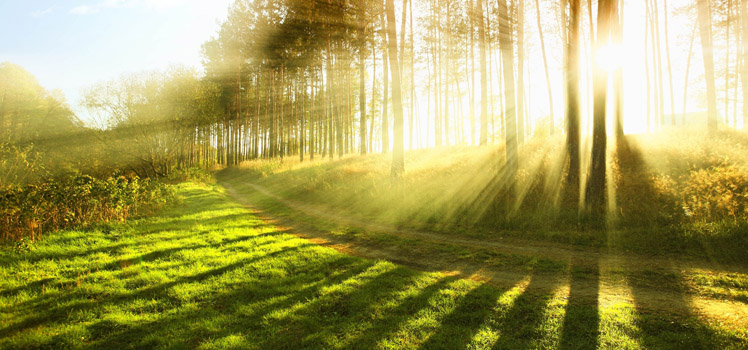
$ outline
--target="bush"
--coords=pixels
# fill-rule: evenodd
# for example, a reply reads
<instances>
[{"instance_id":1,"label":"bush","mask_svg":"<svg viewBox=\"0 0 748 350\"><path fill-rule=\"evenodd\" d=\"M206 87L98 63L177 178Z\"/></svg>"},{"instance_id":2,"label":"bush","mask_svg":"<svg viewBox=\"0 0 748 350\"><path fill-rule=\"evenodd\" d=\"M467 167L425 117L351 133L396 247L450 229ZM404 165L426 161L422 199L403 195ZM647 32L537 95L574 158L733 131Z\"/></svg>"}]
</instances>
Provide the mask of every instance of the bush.
<instances>
[{"instance_id":1,"label":"bush","mask_svg":"<svg viewBox=\"0 0 748 350\"><path fill-rule=\"evenodd\" d=\"M717 222L723 220L732 220L736 222L748 218L748 170L729 165L721 165L705 169L696 170L689 175L681 192L683 205L686 216L697 222Z\"/></svg>"},{"instance_id":2,"label":"bush","mask_svg":"<svg viewBox=\"0 0 748 350\"><path fill-rule=\"evenodd\" d=\"M148 180L142 180L136 177L129 179L125 177L112 177L102 180L85 175L75 175L59 180L51 180L32 185L8 187L0 190L0 239L5 240L40 239L43 233L69 227L86 225L98 222L125 221L128 217L160 207L172 196L170 188L160 183Z\"/></svg>"}]
</instances>

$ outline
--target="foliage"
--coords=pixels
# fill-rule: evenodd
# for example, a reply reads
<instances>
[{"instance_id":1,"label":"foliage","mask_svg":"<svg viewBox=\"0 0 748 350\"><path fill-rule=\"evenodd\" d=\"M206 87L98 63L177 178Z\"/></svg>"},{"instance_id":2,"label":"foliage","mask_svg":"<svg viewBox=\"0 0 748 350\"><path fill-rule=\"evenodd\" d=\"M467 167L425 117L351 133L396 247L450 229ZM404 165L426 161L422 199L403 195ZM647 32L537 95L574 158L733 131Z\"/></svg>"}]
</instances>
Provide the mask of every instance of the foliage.
<instances>
[{"instance_id":1,"label":"foliage","mask_svg":"<svg viewBox=\"0 0 748 350\"><path fill-rule=\"evenodd\" d=\"M4 143L0 142L0 188L6 186L24 184L34 180L36 177L44 174L44 169L41 163L41 155L33 149L32 145L24 147L20 147L10 143Z\"/></svg>"},{"instance_id":2,"label":"foliage","mask_svg":"<svg viewBox=\"0 0 748 350\"><path fill-rule=\"evenodd\" d=\"M748 218L748 169L737 167L730 164L706 169L697 170L689 175L681 192L683 206L686 216L693 220L711 222L723 220L741 221Z\"/></svg>"},{"instance_id":3,"label":"foliage","mask_svg":"<svg viewBox=\"0 0 748 350\"><path fill-rule=\"evenodd\" d=\"M87 91L82 101L90 112L98 117L99 126L106 129L98 132L98 142L103 148L102 157L109 167L134 173L141 177L157 177L168 176L173 169L212 165L205 158L213 147L207 135L215 116L217 88L209 82L200 80L197 70L182 67L173 67L163 72L148 72L123 76L118 79L101 83ZM196 160L197 150L205 150L201 165Z\"/></svg>"},{"instance_id":4,"label":"foliage","mask_svg":"<svg viewBox=\"0 0 748 350\"><path fill-rule=\"evenodd\" d=\"M21 185L36 181L45 176L54 176L73 170L88 172L96 166L96 148L91 142L92 131L84 127L82 122L76 117L59 91L48 91L41 86L34 76L20 66L3 61L0 65L0 187L10 185Z\"/></svg>"},{"instance_id":5,"label":"foliage","mask_svg":"<svg viewBox=\"0 0 748 350\"><path fill-rule=\"evenodd\" d=\"M171 196L169 187L155 181L143 180L136 177L129 179L122 176L101 180L85 175L78 175L22 186L11 186L0 190L0 228L2 240L20 240L24 239L39 240L43 233L63 228L85 225L98 222L123 221L136 214L145 212L163 205Z\"/></svg>"}]
</instances>

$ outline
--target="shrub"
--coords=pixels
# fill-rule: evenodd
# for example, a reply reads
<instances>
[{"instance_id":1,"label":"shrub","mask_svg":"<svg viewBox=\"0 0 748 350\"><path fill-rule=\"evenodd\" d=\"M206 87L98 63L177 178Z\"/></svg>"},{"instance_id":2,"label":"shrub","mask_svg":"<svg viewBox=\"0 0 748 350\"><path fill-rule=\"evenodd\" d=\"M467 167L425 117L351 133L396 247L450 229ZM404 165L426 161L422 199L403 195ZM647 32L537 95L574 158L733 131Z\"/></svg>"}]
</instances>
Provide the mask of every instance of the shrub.
<instances>
[{"instance_id":1,"label":"shrub","mask_svg":"<svg viewBox=\"0 0 748 350\"><path fill-rule=\"evenodd\" d=\"M58 180L51 180L32 185L8 187L0 190L0 228L2 240L40 239L43 233L63 228L86 225L97 222L126 221L128 217L160 207L172 196L170 188L158 182L140 179L136 177L129 179L125 177L111 177L101 180L85 175L76 175Z\"/></svg>"},{"instance_id":2,"label":"shrub","mask_svg":"<svg viewBox=\"0 0 748 350\"><path fill-rule=\"evenodd\" d=\"M689 175L681 192L683 205L686 216L697 222L714 222L727 219L735 221L746 219L748 215L748 170L731 165L722 165L694 171Z\"/></svg>"}]
</instances>

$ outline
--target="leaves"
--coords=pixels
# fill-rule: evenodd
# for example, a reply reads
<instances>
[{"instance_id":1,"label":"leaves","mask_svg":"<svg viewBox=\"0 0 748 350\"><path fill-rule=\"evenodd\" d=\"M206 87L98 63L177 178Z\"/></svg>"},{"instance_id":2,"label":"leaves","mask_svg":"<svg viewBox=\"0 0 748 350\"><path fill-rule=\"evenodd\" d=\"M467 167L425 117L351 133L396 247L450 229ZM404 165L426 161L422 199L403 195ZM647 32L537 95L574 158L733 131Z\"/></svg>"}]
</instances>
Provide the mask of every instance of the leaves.
<instances>
[{"instance_id":1,"label":"leaves","mask_svg":"<svg viewBox=\"0 0 748 350\"><path fill-rule=\"evenodd\" d=\"M86 225L97 222L122 221L137 213L161 206L172 197L170 188L158 182L136 178L112 177L102 180L86 175L77 175L58 180L51 180L33 185L9 187L0 191L0 238L4 240L40 239L43 233L67 227Z\"/></svg>"}]
</instances>

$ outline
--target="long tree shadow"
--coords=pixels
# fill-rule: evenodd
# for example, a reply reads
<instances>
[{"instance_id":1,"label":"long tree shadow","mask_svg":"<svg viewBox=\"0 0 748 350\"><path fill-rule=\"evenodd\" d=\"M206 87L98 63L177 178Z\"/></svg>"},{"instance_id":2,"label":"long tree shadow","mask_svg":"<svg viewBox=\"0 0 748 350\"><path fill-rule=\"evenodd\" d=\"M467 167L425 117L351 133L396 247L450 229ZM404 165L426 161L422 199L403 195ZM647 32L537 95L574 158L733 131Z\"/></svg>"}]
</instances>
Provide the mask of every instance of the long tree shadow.
<instances>
[{"instance_id":1,"label":"long tree shadow","mask_svg":"<svg viewBox=\"0 0 748 350\"><path fill-rule=\"evenodd\" d=\"M433 297L441 290L448 287L449 284L457 280L456 276L450 276L446 277L441 277L421 290L416 294L410 295L400 301L398 305L390 310L386 311L385 317L374 321L369 328L364 330L357 336L346 341L352 348L367 349L375 348L381 341L395 334L413 315L429 306L429 301Z\"/></svg>"},{"instance_id":2,"label":"long tree shadow","mask_svg":"<svg viewBox=\"0 0 748 350\"><path fill-rule=\"evenodd\" d=\"M364 281L359 281L350 288L335 289L310 301L306 302L303 306L294 308L293 313L268 320L274 325L284 324L285 330L270 337L261 343L262 348L272 349L281 347L290 340L297 344L299 348L316 347L325 347L337 342L339 338L346 335L345 329L352 325L358 325L362 316L373 314L375 309L379 307L423 274L403 267L394 266L392 268Z\"/></svg>"},{"instance_id":3,"label":"long tree shadow","mask_svg":"<svg viewBox=\"0 0 748 350\"><path fill-rule=\"evenodd\" d=\"M544 337L540 329L545 318L548 302L552 299L554 291L560 282L557 276L542 283L539 278L531 278L523 293L516 298L509 308L497 317L499 337L491 349L527 349L537 347L536 341Z\"/></svg>"},{"instance_id":4,"label":"long tree shadow","mask_svg":"<svg viewBox=\"0 0 748 350\"><path fill-rule=\"evenodd\" d=\"M475 335L486 320L494 311L492 308L501 295L507 291L485 284L483 284L478 287L473 289L468 293L460 298L458 304L441 322L440 327L418 349L435 349L446 348L451 349L466 348L470 343Z\"/></svg>"},{"instance_id":5,"label":"long tree shadow","mask_svg":"<svg viewBox=\"0 0 748 350\"><path fill-rule=\"evenodd\" d=\"M676 216L678 205L674 199L658 189L654 180L654 174L646 162L643 154L638 145L625 136L617 141L615 158L619 175L616 181L616 201L619 211L619 218L623 225L636 227L656 225L669 225Z\"/></svg>"},{"instance_id":6,"label":"long tree shadow","mask_svg":"<svg viewBox=\"0 0 748 350\"><path fill-rule=\"evenodd\" d=\"M627 277L631 289L636 311L636 324L639 329L638 339L642 346L647 348L668 349L712 349L735 348L748 348L748 342L731 332L719 329L720 325L706 319L698 314L696 307L691 301L691 295L682 275L675 266L669 266L669 271L677 272L665 273L656 270L661 267L653 266L653 270L627 270ZM651 289L653 284L658 286L656 290Z\"/></svg>"},{"instance_id":7,"label":"long tree shadow","mask_svg":"<svg viewBox=\"0 0 748 350\"><path fill-rule=\"evenodd\" d=\"M586 264L573 260L570 266L570 280L568 301L562 327L560 349L597 349L600 325L600 312L598 304L599 288L599 278L600 272L598 263Z\"/></svg>"},{"instance_id":8,"label":"long tree shadow","mask_svg":"<svg viewBox=\"0 0 748 350\"><path fill-rule=\"evenodd\" d=\"M266 317L274 312L286 309L294 305L317 297L323 289L338 285L363 273L374 265L374 263L343 256L338 256L323 264L309 262L300 268L300 274L277 280L270 280L254 285L243 285L239 288L218 294L213 298L202 301L197 309L189 308L168 314L152 322L141 322L136 325L124 326L103 320L90 326L91 331L97 335L94 340L95 348L152 347L148 339L153 339L164 333L178 334L184 337L169 340L169 346L193 344L188 347L196 347L197 343L206 339L219 339L237 332L250 332L266 343L276 335L266 333L268 319ZM316 276L329 272L330 266L344 264L344 269L317 280L311 280ZM242 308L248 305L258 306L250 313L243 312Z\"/></svg>"},{"instance_id":9,"label":"long tree shadow","mask_svg":"<svg viewBox=\"0 0 748 350\"><path fill-rule=\"evenodd\" d=\"M18 332L52 322L61 321L69 317L71 310L83 311L96 309L108 305L121 305L140 298L157 298L169 295L165 293L168 289L177 285L202 281L211 277L216 277L244 266L264 260L272 259L282 254L289 254L314 244L309 243L283 249L250 259L242 260L226 265L172 281L143 288L131 293L109 296L100 302L86 298L82 302L80 292L66 293L62 295L53 295L32 299L29 306L35 310L45 310L42 315L27 317L0 330L0 338L9 336Z\"/></svg>"}]
</instances>

